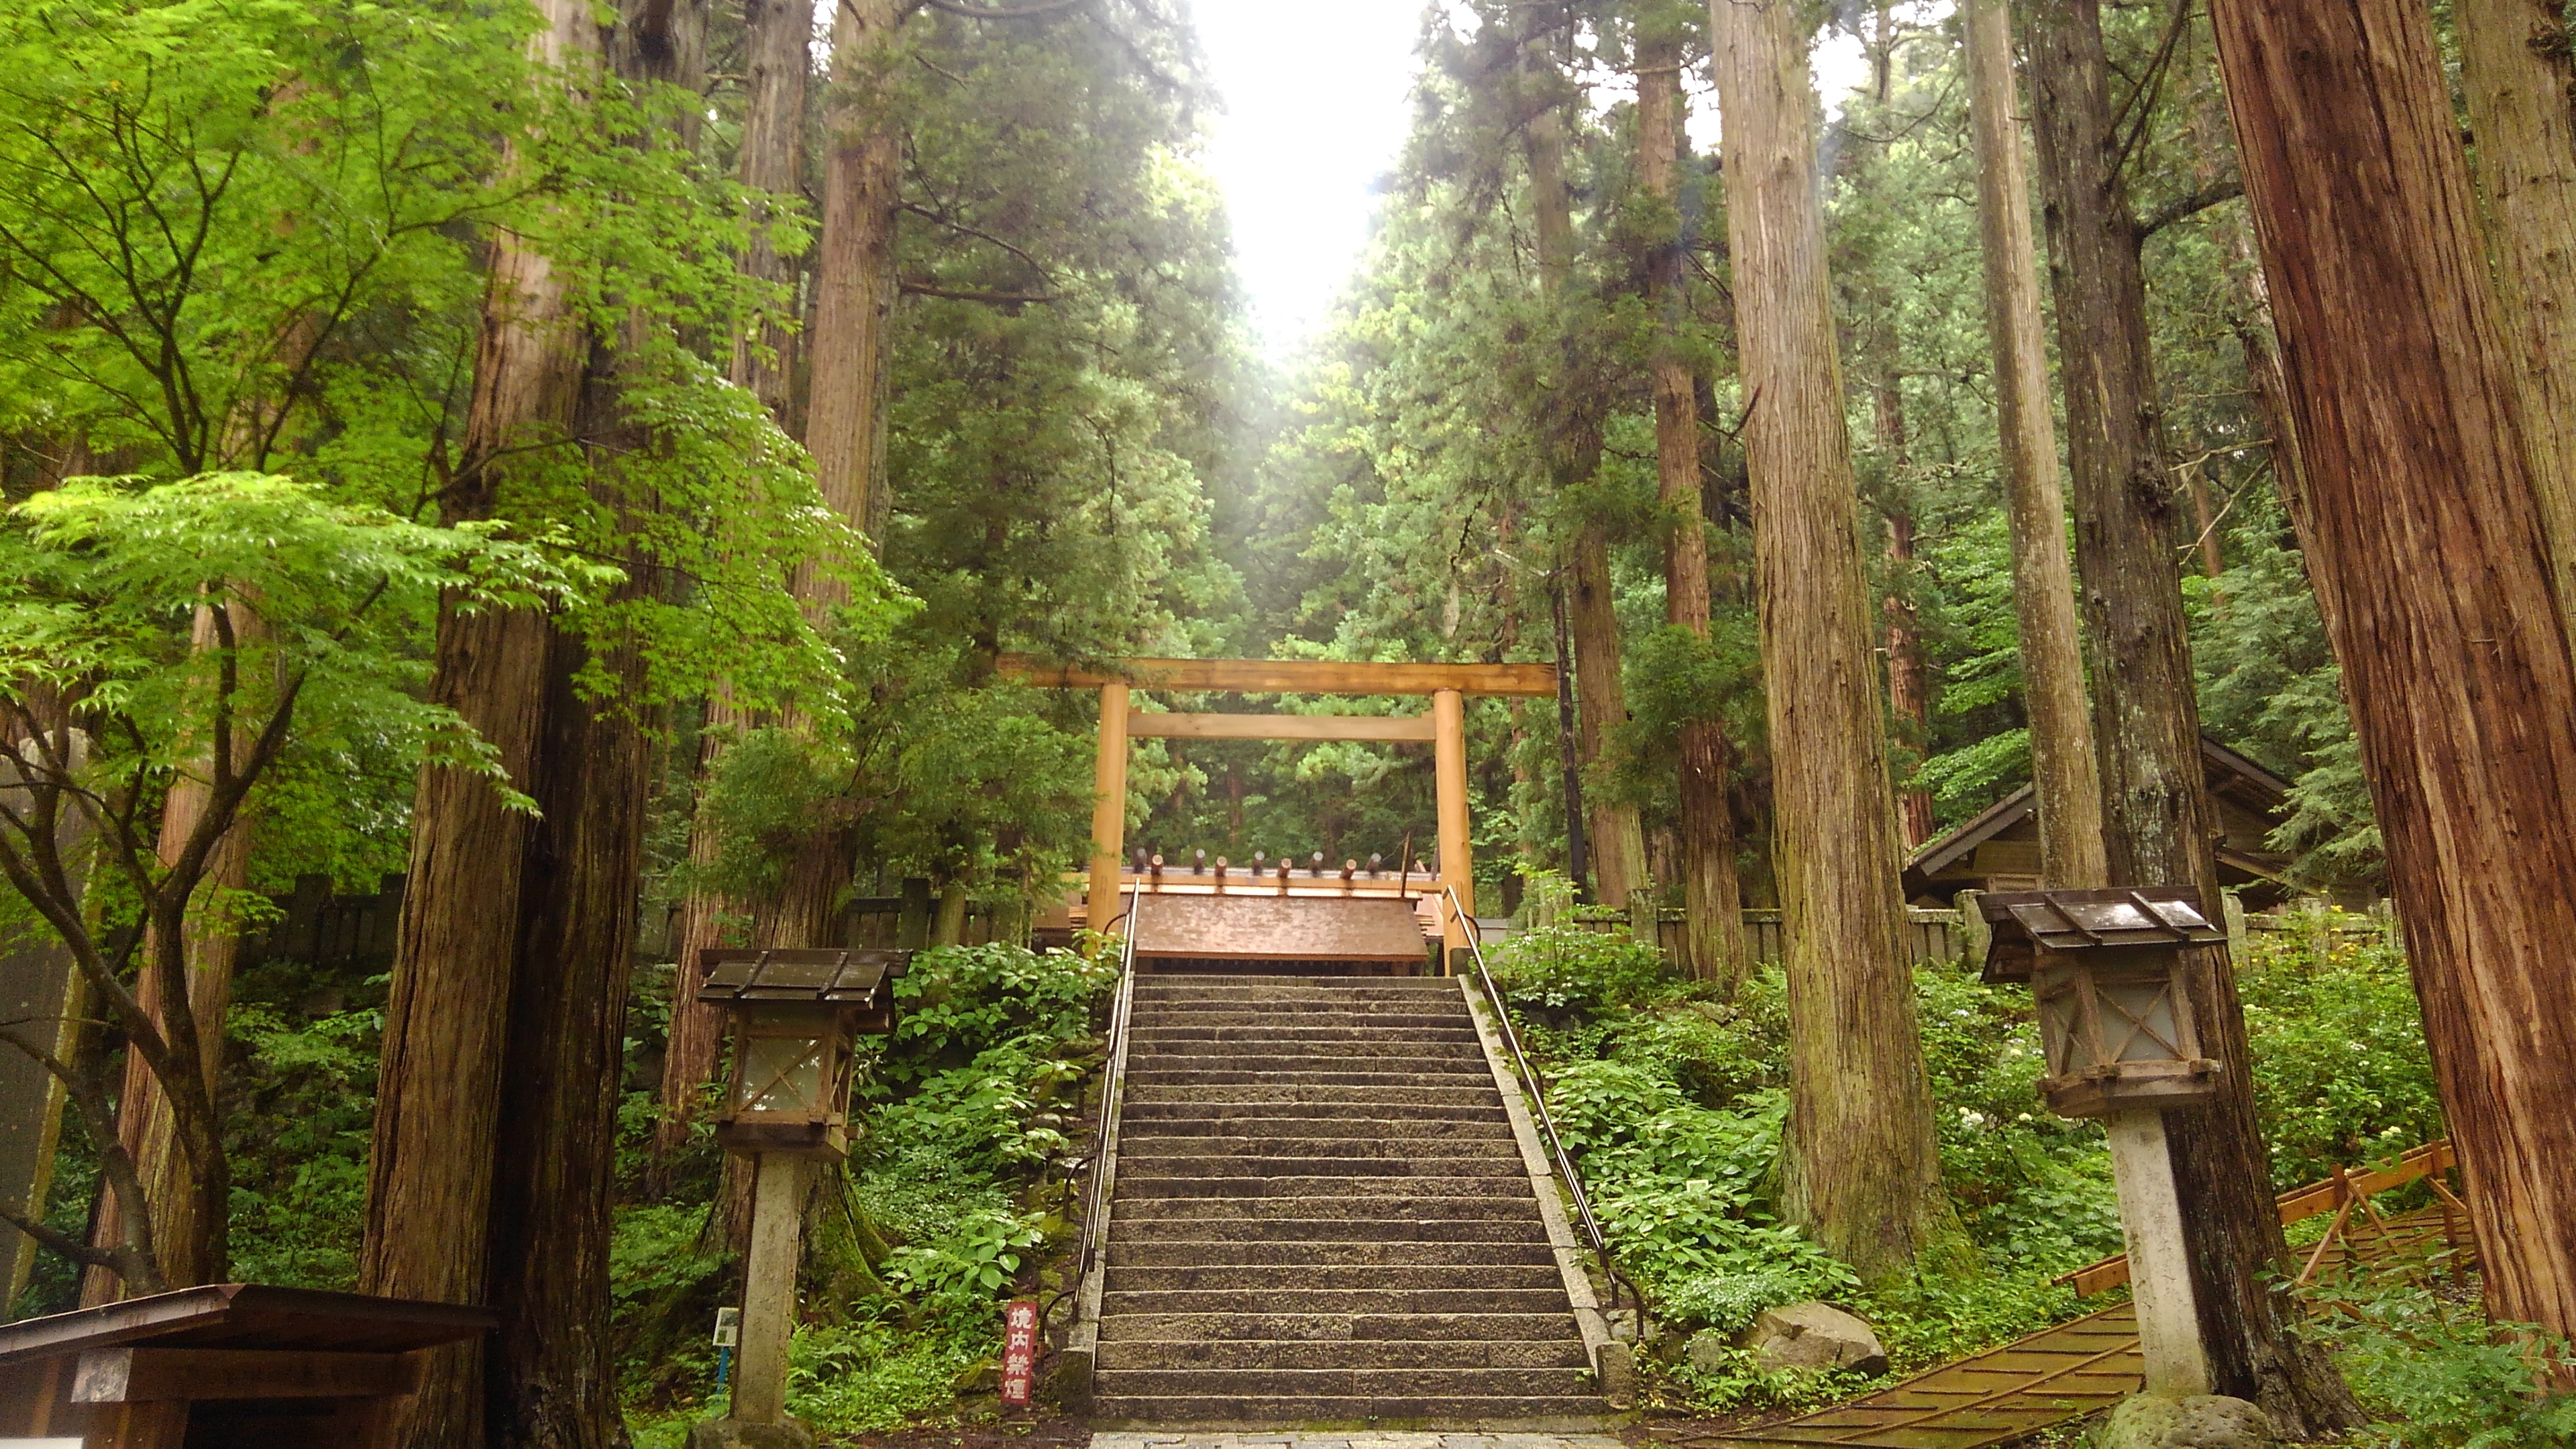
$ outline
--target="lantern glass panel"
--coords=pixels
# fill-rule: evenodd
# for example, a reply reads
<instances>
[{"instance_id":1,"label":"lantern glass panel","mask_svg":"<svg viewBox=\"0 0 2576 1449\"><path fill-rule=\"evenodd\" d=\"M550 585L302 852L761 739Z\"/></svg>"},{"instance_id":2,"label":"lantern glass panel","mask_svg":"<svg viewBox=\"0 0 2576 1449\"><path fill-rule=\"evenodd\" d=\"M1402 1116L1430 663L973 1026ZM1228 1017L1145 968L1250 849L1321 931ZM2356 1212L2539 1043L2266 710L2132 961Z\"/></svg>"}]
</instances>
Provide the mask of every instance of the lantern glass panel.
<instances>
[{"instance_id":1,"label":"lantern glass panel","mask_svg":"<svg viewBox=\"0 0 2576 1449\"><path fill-rule=\"evenodd\" d=\"M739 1081L737 1111L807 1113L820 1105L824 1094L826 1041L814 1036L747 1036L742 1043L744 1058Z\"/></svg>"},{"instance_id":2,"label":"lantern glass panel","mask_svg":"<svg viewBox=\"0 0 2576 1449\"><path fill-rule=\"evenodd\" d=\"M2171 1060L2185 1057L2174 1011L2174 996L2169 979L2106 981L2098 982L2105 1050L2113 1061Z\"/></svg>"},{"instance_id":3,"label":"lantern glass panel","mask_svg":"<svg viewBox=\"0 0 2576 1449\"><path fill-rule=\"evenodd\" d=\"M2044 1057L2050 1076L2064 1075L2073 1069L2079 1034L2081 1016L2077 985L2061 976L2052 983L2043 983L2037 999Z\"/></svg>"}]
</instances>

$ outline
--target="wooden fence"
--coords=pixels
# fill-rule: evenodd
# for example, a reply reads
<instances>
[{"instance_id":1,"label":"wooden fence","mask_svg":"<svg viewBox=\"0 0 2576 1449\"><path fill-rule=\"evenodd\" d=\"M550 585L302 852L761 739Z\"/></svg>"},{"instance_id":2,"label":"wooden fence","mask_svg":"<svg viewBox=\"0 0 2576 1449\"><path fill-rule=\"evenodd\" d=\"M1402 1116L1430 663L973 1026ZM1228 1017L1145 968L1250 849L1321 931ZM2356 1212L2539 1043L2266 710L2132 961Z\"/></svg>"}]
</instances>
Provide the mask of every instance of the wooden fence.
<instances>
[{"instance_id":1,"label":"wooden fence","mask_svg":"<svg viewBox=\"0 0 2576 1449\"><path fill-rule=\"evenodd\" d=\"M2384 901L2367 913L2333 913L2311 909L2294 909L2276 913L2250 914L2233 908L2231 897L2230 938L2241 951L2245 933L2304 934L2320 938L2380 938L2397 945L2396 924ZM1912 964L1953 961L1978 948L1983 932L1969 929L1959 909L1907 907L1908 958ZM1743 928L1758 961L1779 961L1783 939L1782 912L1775 908L1743 910ZM1678 957L1683 936L1684 912L1668 908L1656 911L1656 942L1667 957ZM1574 921L1585 928L1606 932L1634 928L1631 916L1602 907L1577 907Z\"/></svg>"}]
</instances>

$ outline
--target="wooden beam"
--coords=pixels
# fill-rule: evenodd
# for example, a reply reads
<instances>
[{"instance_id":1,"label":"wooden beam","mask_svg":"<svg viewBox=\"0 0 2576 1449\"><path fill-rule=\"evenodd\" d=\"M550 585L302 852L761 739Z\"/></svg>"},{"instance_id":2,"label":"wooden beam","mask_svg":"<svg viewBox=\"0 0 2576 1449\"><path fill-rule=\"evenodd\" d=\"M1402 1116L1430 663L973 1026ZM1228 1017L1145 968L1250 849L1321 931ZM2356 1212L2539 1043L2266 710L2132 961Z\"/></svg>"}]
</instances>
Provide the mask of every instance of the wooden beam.
<instances>
[{"instance_id":1,"label":"wooden beam","mask_svg":"<svg viewBox=\"0 0 2576 1449\"><path fill-rule=\"evenodd\" d=\"M1436 737L1432 718L1424 716L1311 715L1175 713L1138 713L1129 715L1128 733L1133 738L1307 740L1311 741L1431 741Z\"/></svg>"},{"instance_id":2,"label":"wooden beam","mask_svg":"<svg viewBox=\"0 0 2576 1449\"><path fill-rule=\"evenodd\" d=\"M419 1385L420 1365L410 1354L261 1350L132 1347L87 1350L80 1355L71 1397L75 1403L116 1404L164 1401L380 1396L414 1392Z\"/></svg>"},{"instance_id":3,"label":"wooden beam","mask_svg":"<svg viewBox=\"0 0 2576 1449\"><path fill-rule=\"evenodd\" d=\"M1433 717L1436 729L1435 759L1436 819L1442 882L1456 892L1457 911L1471 915L1474 909L1470 803L1463 730L1463 701L1458 691L1444 690L1433 695ZM1450 968L1447 952L1465 948L1469 942L1464 923L1443 911L1444 971Z\"/></svg>"},{"instance_id":4,"label":"wooden beam","mask_svg":"<svg viewBox=\"0 0 2576 1449\"><path fill-rule=\"evenodd\" d=\"M1430 695L1442 690L1485 696L1552 697L1556 689L1554 665L1543 663L1473 664L1430 664L1300 660L1123 659L1104 671L1048 663L1027 656L1005 654L996 661L1000 674L1016 682L1044 687L1096 688L1113 683L1166 690L1365 695Z\"/></svg>"}]
</instances>

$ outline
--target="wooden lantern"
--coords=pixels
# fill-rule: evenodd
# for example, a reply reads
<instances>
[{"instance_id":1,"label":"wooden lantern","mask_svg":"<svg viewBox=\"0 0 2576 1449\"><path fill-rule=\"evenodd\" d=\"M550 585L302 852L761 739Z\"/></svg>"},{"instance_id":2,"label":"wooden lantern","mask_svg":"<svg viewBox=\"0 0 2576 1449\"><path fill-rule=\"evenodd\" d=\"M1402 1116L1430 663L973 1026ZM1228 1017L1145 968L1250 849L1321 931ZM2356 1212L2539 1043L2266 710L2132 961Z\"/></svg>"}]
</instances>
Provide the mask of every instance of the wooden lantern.
<instances>
[{"instance_id":1,"label":"wooden lantern","mask_svg":"<svg viewBox=\"0 0 2576 1449\"><path fill-rule=\"evenodd\" d=\"M2225 942L2225 931L2202 916L2192 887L1997 893L1980 896L1979 907L1993 934L1984 972L1987 981L2027 980L2037 1005L2047 1071L2039 1087L2053 1111L2069 1117L2102 1117L2132 1107L2154 1109L2197 1103L2215 1095L2221 1064L2202 1052L2181 953Z\"/></svg>"},{"instance_id":2,"label":"wooden lantern","mask_svg":"<svg viewBox=\"0 0 2576 1449\"><path fill-rule=\"evenodd\" d=\"M877 950L792 950L752 951L709 949L700 955L701 984L696 1000L725 1008L732 1020L734 1050L724 1107L717 1119L717 1141L731 1152L839 1159L847 1149L847 1111L855 1036L891 1034L894 1022L891 980L902 973L910 952Z\"/></svg>"}]
</instances>

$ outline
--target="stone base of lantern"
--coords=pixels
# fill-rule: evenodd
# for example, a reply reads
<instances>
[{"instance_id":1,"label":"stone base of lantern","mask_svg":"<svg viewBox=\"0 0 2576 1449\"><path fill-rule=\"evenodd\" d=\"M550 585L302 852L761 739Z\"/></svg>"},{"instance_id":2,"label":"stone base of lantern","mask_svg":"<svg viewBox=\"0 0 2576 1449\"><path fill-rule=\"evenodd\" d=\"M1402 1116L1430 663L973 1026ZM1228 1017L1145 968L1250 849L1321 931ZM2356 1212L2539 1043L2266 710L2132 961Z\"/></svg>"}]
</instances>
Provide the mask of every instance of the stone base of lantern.
<instances>
[{"instance_id":1,"label":"stone base of lantern","mask_svg":"<svg viewBox=\"0 0 2576 1449\"><path fill-rule=\"evenodd\" d=\"M2267 1417L2257 1405L2241 1399L2215 1395L2175 1397L2143 1393L2119 1404L2093 1442L2101 1449L2269 1449L2278 1442Z\"/></svg>"},{"instance_id":2,"label":"stone base of lantern","mask_svg":"<svg viewBox=\"0 0 2576 1449\"><path fill-rule=\"evenodd\" d=\"M729 1418L703 1420L692 1427L686 1441L686 1449L814 1449L815 1436L801 1423L792 1419L776 1423L750 1423Z\"/></svg>"}]
</instances>

